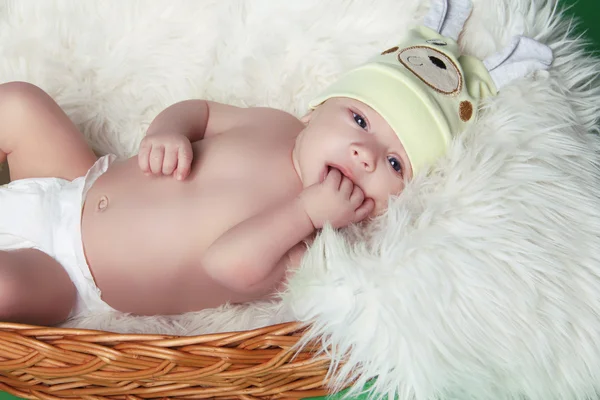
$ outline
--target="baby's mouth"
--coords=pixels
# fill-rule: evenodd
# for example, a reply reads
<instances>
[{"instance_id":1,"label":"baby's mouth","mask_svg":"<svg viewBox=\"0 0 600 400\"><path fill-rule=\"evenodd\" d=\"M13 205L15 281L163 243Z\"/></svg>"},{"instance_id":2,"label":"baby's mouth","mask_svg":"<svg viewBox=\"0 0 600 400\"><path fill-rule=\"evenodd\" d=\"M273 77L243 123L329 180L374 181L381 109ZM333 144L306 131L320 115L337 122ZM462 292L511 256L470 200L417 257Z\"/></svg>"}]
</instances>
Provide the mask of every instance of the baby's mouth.
<instances>
[{"instance_id":1,"label":"baby's mouth","mask_svg":"<svg viewBox=\"0 0 600 400\"><path fill-rule=\"evenodd\" d=\"M350 177L348 173L345 173L343 169L339 167L334 165L326 164L323 172L322 173L320 182L323 182L326 178L330 171L334 169L339 171L342 176L344 176L349 179L354 183L354 181L351 176Z\"/></svg>"},{"instance_id":2,"label":"baby's mouth","mask_svg":"<svg viewBox=\"0 0 600 400\"><path fill-rule=\"evenodd\" d=\"M325 166L322 172L320 177L319 182L320 183L324 182L331 168L329 165L325 165Z\"/></svg>"}]
</instances>

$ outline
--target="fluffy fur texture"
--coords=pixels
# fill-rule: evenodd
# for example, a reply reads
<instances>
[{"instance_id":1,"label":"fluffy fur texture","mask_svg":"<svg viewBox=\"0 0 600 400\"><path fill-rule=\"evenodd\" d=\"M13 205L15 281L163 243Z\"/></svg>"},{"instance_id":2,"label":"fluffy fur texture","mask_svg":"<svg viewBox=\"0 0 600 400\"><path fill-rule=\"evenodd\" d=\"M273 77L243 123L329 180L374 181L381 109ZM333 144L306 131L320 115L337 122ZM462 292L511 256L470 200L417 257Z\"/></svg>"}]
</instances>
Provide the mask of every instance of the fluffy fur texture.
<instances>
[{"instance_id":1,"label":"fluffy fur texture","mask_svg":"<svg viewBox=\"0 0 600 400\"><path fill-rule=\"evenodd\" d=\"M445 399L588 399L600 391L600 141L596 135L600 96L596 80L600 66L585 53L569 31L570 21L555 13L555 2L539 0L478 0L460 43L466 52L483 58L508 42L513 34L524 33L552 46L556 59L551 71L515 83L485 105L483 118L457 140L428 177L418 176L392 204L388 213L368 226L338 232L326 229L313 245L280 302L233 306L170 318L137 318L121 315L92 316L69 324L123 332L162 332L188 334L254 327L294 319L314 323L306 339L321 337L333 360L347 362L334 380L335 386L358 378L357 390L368 378L380 377L373 388L378 395L397 395L400 400ZM74 120L98 152L133 156L148 124L161 109L181 99L200 97L240 105L268 105L302 115L310 98L341 73L393 44L427 12L428 0L238 1L132 1L123 2L6 0L0 3L0 81L27 80L47 90Z\"/></svg>"}]
</instances>

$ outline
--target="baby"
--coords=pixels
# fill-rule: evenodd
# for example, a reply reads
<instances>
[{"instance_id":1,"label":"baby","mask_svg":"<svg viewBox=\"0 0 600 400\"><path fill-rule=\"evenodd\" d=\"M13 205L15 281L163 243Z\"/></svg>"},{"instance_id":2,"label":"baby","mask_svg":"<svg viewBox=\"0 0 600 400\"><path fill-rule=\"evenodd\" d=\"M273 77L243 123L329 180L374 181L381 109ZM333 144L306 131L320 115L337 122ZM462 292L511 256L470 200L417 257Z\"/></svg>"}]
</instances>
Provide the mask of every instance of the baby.
<instances>
[{"instance_id":1,"label":"baby","mask_svg":"<svg viewBox=\"0 0 600 400\"><path fill-rule=\"evenodd\" d=\"M0 85L0 162L8 160L12 182L0 189L0 320L47 325L58 324L68 317L112 309L141 315L174 314L265 298L280 288L288 270L298 265L309 239L327 223L338 229L385 211L389 196L399 194L409 180L443 155L452 137L475 119L481 97L496 94L502 64L534 49L542 54L523 71L521 63L508 69L515 76L548 66L546 47L522 37L509 51L495 56L495 65L486 65L473 57L459 56L456 38L471 8L465 0L450 5L441 0L433 3L425 25L413 30L404 44L388 50L340 78L313 101L309 113L300 119L282 111L265 108L242 108L201 100L182 101L161 112L150 126L136 157L117 162L112 154L97 159L71 121L49 96L32 84L13 82Z\"/></svg>"}]
</instances>

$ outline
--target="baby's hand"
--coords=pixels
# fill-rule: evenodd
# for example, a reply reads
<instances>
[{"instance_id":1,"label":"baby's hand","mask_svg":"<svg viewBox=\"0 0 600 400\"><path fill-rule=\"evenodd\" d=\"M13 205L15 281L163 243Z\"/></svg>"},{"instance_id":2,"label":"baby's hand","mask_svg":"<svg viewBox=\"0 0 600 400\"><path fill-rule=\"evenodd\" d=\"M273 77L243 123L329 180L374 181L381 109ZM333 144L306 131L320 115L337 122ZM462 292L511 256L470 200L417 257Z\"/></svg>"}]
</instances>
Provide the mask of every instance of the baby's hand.
<instances>
[{"instance_id":1,"label":"baby's hand","mask_svg":"<svg viewBox=\"0 0 600 400\"><path fill-rule=\"evenodd\" d=\"M340 228L355 222L359 222L368 216L374 210L374 201L371 199L365 199L363 191L348 178L341 174L339 170L335 169L331 169L323 182L311 186L307 188L301 193L300 198L310 219L316 229L322 228L325 222L329 222L334 228Z\"/></svg>"},{"instance_id":2,"label":"baby's hand","mask_svg":"<svg viewBox=\"0 0 600 400\"><path fill-rule=\"evenodd\" d=\"M162 175L174 175L179 180L185 179L190 173L193 156L192 146L190 141L185 135L170 133L163 134L153 134L145 136L140 145L138 160L141 170L147 174Z\"/></svg>"}]
</instances>

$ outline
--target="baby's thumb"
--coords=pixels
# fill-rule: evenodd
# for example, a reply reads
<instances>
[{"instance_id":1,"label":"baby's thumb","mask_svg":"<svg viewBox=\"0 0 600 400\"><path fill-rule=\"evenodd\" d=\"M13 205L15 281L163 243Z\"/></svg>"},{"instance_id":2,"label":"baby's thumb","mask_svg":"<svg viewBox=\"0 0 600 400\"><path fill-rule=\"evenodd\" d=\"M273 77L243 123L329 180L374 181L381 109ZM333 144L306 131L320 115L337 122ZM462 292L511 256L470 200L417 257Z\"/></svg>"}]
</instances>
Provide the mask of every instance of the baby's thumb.
<instances>
[{"instance_id":1,"label":"baby's thumb","mask_svg":"<svg viewBox=\"0 0 600 400\"><path fill-rule=\"evenodd\" d=\"M179 148L178 153L176 176L177 179L180 180L186 179L191 171L191 166L193 158L193 153L192 149L191 144L188 146L183 146Z\"/></svg>"},{"instance_id":2,"label":"baby's thumb","mask_svg":"<svg viewBox=\"0 0 600 400\"><path fill-rule=\"evenodd\" d=\"M356 222L362 221L364 219L370 215L374 209L375 205L375 203L371 198L367 198L356 211L356 218L357 218Z\"/></svg>"}]
</instances>

